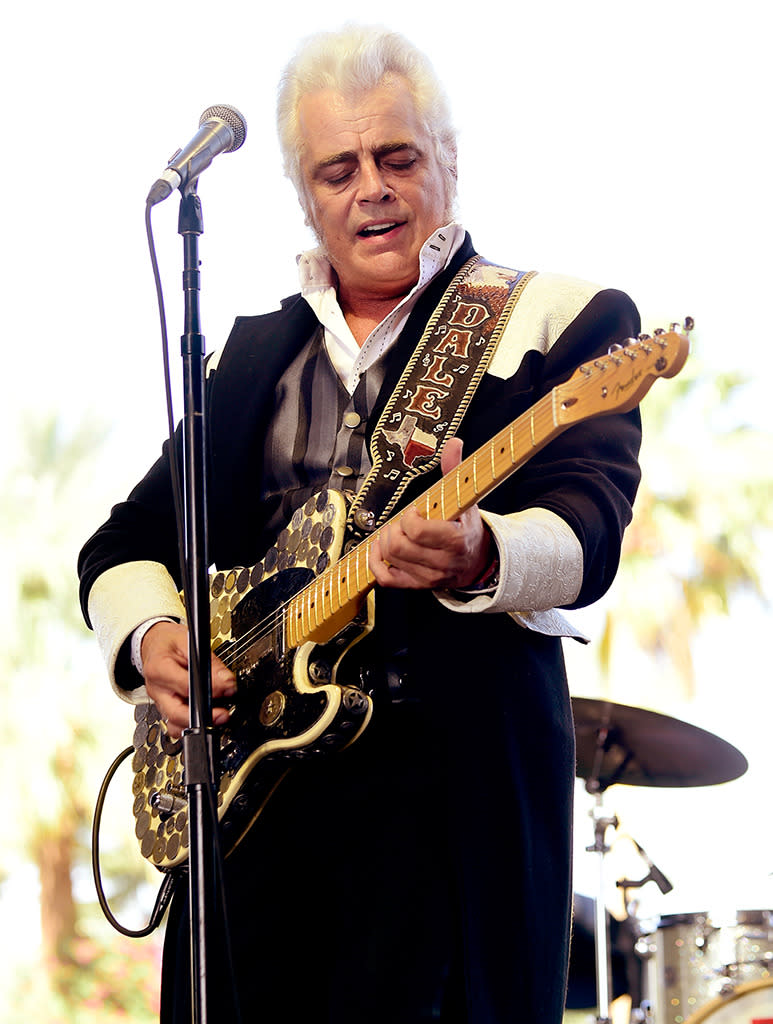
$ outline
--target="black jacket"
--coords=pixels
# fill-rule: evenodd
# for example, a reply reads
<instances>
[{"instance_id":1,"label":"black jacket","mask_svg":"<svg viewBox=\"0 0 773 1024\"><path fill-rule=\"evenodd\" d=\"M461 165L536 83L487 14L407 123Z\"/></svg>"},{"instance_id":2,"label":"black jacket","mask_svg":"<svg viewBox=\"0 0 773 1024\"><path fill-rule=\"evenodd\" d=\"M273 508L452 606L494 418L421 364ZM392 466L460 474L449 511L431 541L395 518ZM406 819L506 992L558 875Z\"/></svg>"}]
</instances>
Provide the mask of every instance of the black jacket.
<instances>
[{"instance_id":1,"label":"black jacket","mask_svg":"<svg viewBox=\"0 0 773 1024\"><path fill-rule=\"evenodd\" d=\"M381 666L397 657L410 683L410 701L376 710L372 726L350 750L290 775L229 866L236 907L233 925L243 997L271 1016L276 985L260 980L260 965L280 977L277 947L290 940L287 921L294 921L315 947L303 992L281 985L275 1011L295 1020L288 1007L321 985L327 994L298 1011L324 1021L318 1005L327 1005L334 1024L402 1021L395 1003L428 1006L442 988L443 975L463 964L469 1024L559 1024L562 1015L571 904L571 810L575 771L573 729L560 640L526 630L506 615L458 615L441 606L430 593L377 593L377 629L363 644L363 658ZM307 302L295 295L273 314L238 319L208 386L210 444L209 537L211 559L221 568L255 563L273 540L264 533L260 489L264 428L272 412L275 383L317 324ZM569 523L582 544L585 571L577 606L597 600L613 582L638 480L639 416L634 412L587 421L561 435L486 499L483 506L502 514L534 506L550 509ZM601 291L587 304L546 355L530 350L510 380L485 375L458 431L469 454L576 368L639 330L638 313L622 292ZM94 580L110 566L137 559L163 562L176 577L177 556L166 464L162 458L86 545L80 559L83 608ZM451 265L421 297L392 353L379 403L383 408L435 305L457 268L474 253L469 237ZM186 1009L171 1010L171 991L186 984L185 901L179 900L170 924L165 969L165 1020L186 1020ZM269 896L259 880L289 874L300 881ZM411 947L400 968L387 961ZM398 930L401 919L415 922L405 935ZM405 502L432 481L421 480Z\"/></svg>"}]
</instances>

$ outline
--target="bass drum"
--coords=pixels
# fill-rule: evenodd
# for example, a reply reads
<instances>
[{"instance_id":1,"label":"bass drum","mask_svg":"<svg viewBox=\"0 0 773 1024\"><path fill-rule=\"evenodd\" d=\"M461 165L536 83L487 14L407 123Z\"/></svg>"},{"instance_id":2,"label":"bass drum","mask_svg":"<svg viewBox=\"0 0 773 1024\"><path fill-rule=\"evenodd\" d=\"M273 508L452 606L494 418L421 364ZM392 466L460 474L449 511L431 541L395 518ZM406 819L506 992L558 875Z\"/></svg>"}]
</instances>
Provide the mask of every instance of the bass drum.
<instances>
[{"instance_id":1,"label":"bass drum","mask_svg":"<svg viewBox=\"0 0 773 1024\"><path fill-rule=\"evenodd\" d=\"M750 982L740 985L732 991L712 1000L687 1019L686 1024L762 1024L773 1024L773 977Z\"/></svg>"},{"instance_id":2,"label":"bass drum","mask_svg":"<svg viewBox=\"0 0 773 1024\"><path fill-rule=\"evenodd\" d=\"M637 954L645 960L645 991L648 1003L654 1007L654 1024L690 1024L703 1019L704 1008L734 1007L729 998L752 991L750 985L762 986L763 990L773 982L773 911L737 911L735 924L714 924L707 912L663 916L656 930L636 941ZM748 1024L757 1019L738 1008L738 1015L717 1018L723 1023ZM773 1012L758 1018L765 1024L773 1024Z\"/></svg>"}]
</instances>

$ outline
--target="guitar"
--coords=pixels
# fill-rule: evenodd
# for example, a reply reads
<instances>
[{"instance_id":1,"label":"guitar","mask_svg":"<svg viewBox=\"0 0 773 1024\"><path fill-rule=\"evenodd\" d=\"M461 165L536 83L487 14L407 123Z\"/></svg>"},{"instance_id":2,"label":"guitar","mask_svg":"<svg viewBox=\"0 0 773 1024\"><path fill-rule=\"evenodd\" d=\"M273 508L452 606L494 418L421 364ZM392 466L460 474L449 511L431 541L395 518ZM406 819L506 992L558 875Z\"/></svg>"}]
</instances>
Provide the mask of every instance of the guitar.
<instances>
[{"instance_id":1,"label":"guitar","mask_svg":"<svg viewBox=\"0 0 773 1024\"><path fill-rule=\"evenodd\" d=\"M241 841L294 761L346 747L360 736L371 718L372 697L347 678L341 664L350 648L374 626L374 578L368 568L368 550L379 529L342 555L346 518L345 499L339 491L322 491L299 509L261 561L251 568L240 567L210 576L212 650L236 673L237 688L228 725L215 730L218 814L224 847L229 853ZM675 377L686 361L690 343L675 323L670 330L612 347L607 355L578 367L572 375L427 490L413 505L428 519L452 520L483 498L559 434L581 420L634 409L658 377ZM188 855L188 817L181 741L170 738L154 704L136 708L133 767L135 833L143 856L166 872L184 864Z\"/></svg>"}]
</instances>

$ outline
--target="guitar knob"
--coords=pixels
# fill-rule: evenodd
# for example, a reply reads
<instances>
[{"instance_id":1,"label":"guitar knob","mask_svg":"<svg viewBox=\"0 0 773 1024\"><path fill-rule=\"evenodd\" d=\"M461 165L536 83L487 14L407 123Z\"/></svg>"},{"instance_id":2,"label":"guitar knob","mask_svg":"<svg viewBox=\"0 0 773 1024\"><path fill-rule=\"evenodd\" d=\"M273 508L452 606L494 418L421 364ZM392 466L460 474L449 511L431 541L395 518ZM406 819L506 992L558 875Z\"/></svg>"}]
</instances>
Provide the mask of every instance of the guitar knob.
<instances>
[{"instance_id":1,"label":"guitar knob","mask_svg":"<svg viewBox=\"0 0 773 1024\"><path fill-rule=\"evenodd\" d=\"M235 797L231 805L233 811L238 814L244 814L250 810L250 803L248 795L244 793L241 793Z\"/></svg>"},{"instance_id":2,"label":"guitar knob","mask_svg":"<svg viewBox=\"0 0 773 1024\"><path fill-rule=\"evenodd\" d=\"M329 681L331 677L331 668L329 664L322 659L317 659L309 663L308 670L309 677L313 683L324 683Z\"/></svg>"},{"instance_id":3,"label":"guitar knob","mask_svg":"<svg viewBox=\"0 0 773 1024\"><path fill-rule=\"evenodd\" d=\"M265 727L269 727L276 724L282 717L284 713L286 703L286 699L281 691L274 691L267 695L262 704L259 713L259 719L261 724Z\"/></svg>"},{"instance_id":4,"label":"guitar knob","mask_svg":"<svg viewBox=\"0 0 773 1024\"><path fill-rule=\"evenodd\" d=\"M368 701L365 695L360 691L354 688L348 688L343 695L343 702L345 709L351 713L359 715L366 712L368 705Z\"/></svg>"}]
</instances>

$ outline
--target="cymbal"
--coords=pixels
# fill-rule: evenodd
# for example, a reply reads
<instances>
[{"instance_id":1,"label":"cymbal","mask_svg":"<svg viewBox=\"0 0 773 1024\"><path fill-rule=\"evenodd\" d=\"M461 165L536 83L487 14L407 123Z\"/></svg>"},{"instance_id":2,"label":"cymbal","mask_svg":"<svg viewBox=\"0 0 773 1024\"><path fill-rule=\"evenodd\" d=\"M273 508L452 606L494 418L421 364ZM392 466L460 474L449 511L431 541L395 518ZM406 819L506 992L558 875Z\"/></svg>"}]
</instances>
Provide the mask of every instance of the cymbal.
<instances>
[{"instance_id":1,"label":"cymbal","mask_svg":"<svg viewBox=\"0 0 773 1024\"><path fill-rule=\"evenodd\" d=\"M602 792L614 784L660 787L684 787L713 785L738 778L748 769L748 762L740 751L719 737L696 726L660 713L600 699L572 697L577 751L577 776L586 780L588 791Z\"/></svg>"}]
</instances>

